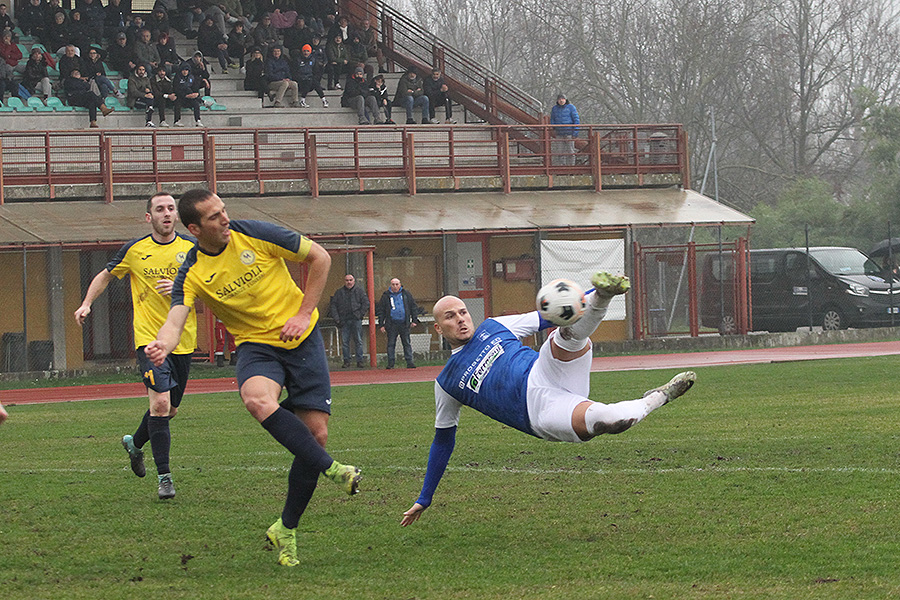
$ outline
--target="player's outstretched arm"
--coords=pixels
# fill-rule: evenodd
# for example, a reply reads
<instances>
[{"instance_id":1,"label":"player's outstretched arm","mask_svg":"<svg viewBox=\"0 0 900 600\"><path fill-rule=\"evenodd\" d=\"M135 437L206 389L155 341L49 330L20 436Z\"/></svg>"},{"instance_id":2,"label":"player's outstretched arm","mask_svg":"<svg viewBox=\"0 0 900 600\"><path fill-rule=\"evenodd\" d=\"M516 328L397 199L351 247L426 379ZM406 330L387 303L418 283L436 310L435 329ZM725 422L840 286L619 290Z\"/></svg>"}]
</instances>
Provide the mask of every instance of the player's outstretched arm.
<instances>
[{"instance_id":1,"label":"player's outstretched arm","mask_svg":"<svg viewBox=\"0 0 900 600\"><path fill-rule=\"evenodd\" d=\"M446 469L455 446L455 435L457 426L446 428L436 428L435 436L430 449L427 468L422 490L418 499L410 509L403 513L401 523L404 527L418 520L424 510L431 505L434 493Z\"/></svg>"},{"instance_id":2,"label":"player's outstretched arm","mask_svg":"<svg viewBox=\"0 0 900 600\"><path fill-rule=\"evenodd\" d=\"M286 322L282 329L280 337L284 341L299 339L309 326L312 314L322 297L326 285L331 263L331 258L327 251L319 244L313 242L304 262L308 265L308 274L302 302L297 314Z\"/></svg>"},{"instance_id":3,"label":"player's outstretched arm","mask_svg":"<svg viewBox=\"0 0 900 600\"><path fill-rule=\"evenodd\" d=\"M177 347L191 309L183 304L171 307L166 321L160 329L155 340L148 343L145 349L146 356L154 365L158 366L162 364L169 353Z\"/></svg>"},{"instance_id":4,"label":"player's outstretched arm","mask_svg":"<svg viewBox=\"0 0 900 600\"><path fill-rule=\"evenodd\" d=\"M106 269L102 269L94 278L89 286L82 303L74 314L76 321L79 325L83 325L86 318L90 313L92 304L105 290L114 276Z\"/></svg>"}]
</instances>

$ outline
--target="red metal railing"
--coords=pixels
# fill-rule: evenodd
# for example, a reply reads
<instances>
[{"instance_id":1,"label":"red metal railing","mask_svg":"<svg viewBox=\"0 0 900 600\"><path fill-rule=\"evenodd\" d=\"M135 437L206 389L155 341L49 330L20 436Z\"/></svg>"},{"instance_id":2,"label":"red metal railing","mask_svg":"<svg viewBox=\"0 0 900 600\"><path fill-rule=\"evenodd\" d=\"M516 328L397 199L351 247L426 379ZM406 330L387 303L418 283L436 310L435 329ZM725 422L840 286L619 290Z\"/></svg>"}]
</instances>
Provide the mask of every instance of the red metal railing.
<instances>
[{"instance_id":1,"label":"red metal railing","mask_svg":"<svg viewBox=\"0 0 900 600\"><path fill-rule=\"evenodd\" d=\"M570 157L553 136L554 125L513 126L466 125L462 126L414 126L341 128L160 130L156 129L45 132L27 131L0 132L0 202L56 198L61 186L95 185L103 194L66 191L65 197L101 196L112 202L115 185L134 183L155 184L159 189L170 183L203 184L214 190L220 182L255 181L261 194L266 193L266 183L281 181L306 182L295 190L318 196L325 180L358 180L360 191L366 190L366 180L381 178L405 179L408 193L416 193L416 178L495 178L502 183L493 187L509 192L521 176L545 176L548 189L554 187L553 176L580 175L592 178L591 185L599 191L605 175L630 175L635 177L621 186L689 184L684 133L680 125L580 125L573 165L558 164ZM653 179L654 175L669 175L663 180Z\"/></svg>"},{"instance_id":2,"label":"red metal railing","mask_svg":"<svg viewBox=\"0 0 900 600\"><path fill-rule=\"evenodd\" d=\"M424 29L417 23L392 7L379 0L341 0L341 8L357 21L366 16L370 16L372 25L378 30L383 51L390 62L405 68L416 67L424 74L433 67L440 68L449 84L452 98L481 119L492 124L533 124L541 122L544 110L541 102Z\"/></svg>"}]
</instances>

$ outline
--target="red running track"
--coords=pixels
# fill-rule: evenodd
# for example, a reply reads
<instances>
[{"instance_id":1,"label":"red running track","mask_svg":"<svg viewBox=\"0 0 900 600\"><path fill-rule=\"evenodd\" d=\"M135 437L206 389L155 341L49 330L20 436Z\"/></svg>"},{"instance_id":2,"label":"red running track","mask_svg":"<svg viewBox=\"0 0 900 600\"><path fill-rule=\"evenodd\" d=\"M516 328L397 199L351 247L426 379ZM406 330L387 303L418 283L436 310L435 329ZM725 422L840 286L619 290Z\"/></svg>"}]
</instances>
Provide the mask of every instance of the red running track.
<instances>
[{"instance_id":1,"label":"red running track","mask_svg":"<svg viewBox=\"0 0 900 600\"><path fill-rule=\"evenodd\" d=\"M871 356L900 355L900 341L809 346L668 354L600 357L593 359L592 371L599 372L633 370L680 369L739 364L773 363L806 360ZM5 405L145 397L146 391L141 382L130 383L23 389L0 391L0 402ZM438 374L442 367L433 366L414 369L373 370L333 370L330 377L334 386L419 382L432 381ZM191 394L231 392L238 392L235 378L215 379L195 379L190 381L187 392Z\"/></svg>"}]
</instances>

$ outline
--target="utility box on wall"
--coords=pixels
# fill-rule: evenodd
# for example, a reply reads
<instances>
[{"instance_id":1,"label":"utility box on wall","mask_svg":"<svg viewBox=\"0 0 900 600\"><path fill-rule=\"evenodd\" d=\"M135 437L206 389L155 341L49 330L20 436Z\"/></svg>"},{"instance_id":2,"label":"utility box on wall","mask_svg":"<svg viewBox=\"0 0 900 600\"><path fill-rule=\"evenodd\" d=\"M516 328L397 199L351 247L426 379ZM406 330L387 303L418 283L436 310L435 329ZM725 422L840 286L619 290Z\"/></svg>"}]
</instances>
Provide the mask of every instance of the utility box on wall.
<instances>
[{"instance_id":1,"label":"utility box on wall","mask_svg":"<svg viewBox=\"0 0 900 600\"><path fill-rule=\"evenodd\" d=\"M534 281L536 277L536 271L535 260L532 258L520 258L518 259L505 259L494 263L494 277L501 277L507 281Z\"/></svg>"}]
</instances>

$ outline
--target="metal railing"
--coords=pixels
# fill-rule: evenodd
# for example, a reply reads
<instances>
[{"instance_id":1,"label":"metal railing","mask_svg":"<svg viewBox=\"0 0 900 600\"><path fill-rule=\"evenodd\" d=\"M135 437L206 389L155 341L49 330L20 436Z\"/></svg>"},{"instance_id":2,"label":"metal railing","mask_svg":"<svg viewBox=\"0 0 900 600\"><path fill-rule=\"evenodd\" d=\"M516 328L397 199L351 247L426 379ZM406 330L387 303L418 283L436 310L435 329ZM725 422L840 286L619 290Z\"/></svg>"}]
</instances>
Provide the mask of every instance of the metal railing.
<instances>
[{"instance_id":1,"label":"metal railing","mask_svg":"<svg viewBox=\"0 0 900 600\"><path fill-rule=\"evenodd\" d=\"M382 49L388 60L405 68L416 67L424 73L434 67L440 68L449 83L451 98L486 122L496 124L539 124L544 118L544 109L541 102L458 50L449 45L408 17L380 0L342 0L340 7L357 20L367 16L371 17L372 25L378 29Z\"/></svg>"},{"instance_id":2,"label":"metal railing","mask_svg":"<svg viewBox=\"0 0 900 600\"><path fill-rule=\"evenodd\" d=\"M580 125L572 154L553 136L555 125L514 126L468 125L464 127L440 126L309 128L166 130L150 129L52 132L18 131L0 132L0 202L79 196L68 189L60 195L61 186L102 186L102 194L95 192L88 195L112 201L116 184L147 183L160 187L173 183L199 183L214 189L220 181L258 182L259 194L266 194L265 183L280 181L305 182L308 187L294 187L295 192L318 196L326 179L359 180L359 191L366 191L365 181L378 178L399 179L403 190L416 194L416 179L482 177L500 181L496 188L511 192L519 176L545 176L547 188L554 187L553 177L582 175L592 177L591 183L577 185L602 189L604 175L635 176L616 186L674 185L690 186L685 136L680 125ZM664 182L649 176L668 176Z\"/></svg>"}]
</instances>

